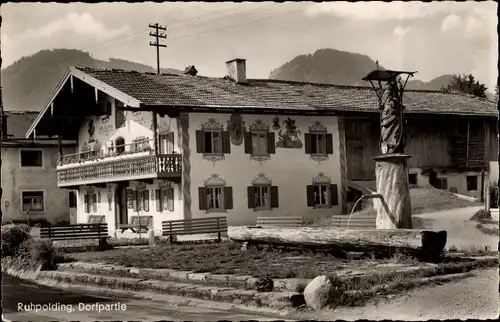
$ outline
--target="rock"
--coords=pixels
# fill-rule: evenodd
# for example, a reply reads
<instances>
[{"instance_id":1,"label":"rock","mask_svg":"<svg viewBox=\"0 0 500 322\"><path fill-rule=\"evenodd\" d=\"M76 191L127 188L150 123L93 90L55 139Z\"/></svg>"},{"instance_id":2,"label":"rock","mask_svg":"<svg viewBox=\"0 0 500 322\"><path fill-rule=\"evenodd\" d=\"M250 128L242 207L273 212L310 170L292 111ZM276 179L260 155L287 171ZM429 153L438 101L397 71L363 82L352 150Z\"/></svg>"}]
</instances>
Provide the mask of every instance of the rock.
<instances>
[{"instance_id":1,"label":"rock","mask_svg":"<svg viewBox=\"0 0 500 322\"><path fill-rule=\"evenodd\" d=\"M335 287L328 277L324 275L318 276L309 283L303 292L305 301L308 306L313 309L320 309L326 306L329 302L335 288Z\"/></svg>"},{"instance_id":2,"label":"rock","mask_svg":"<svg viewBox=\"0 0 500 322\"><path fill-rule=\"evenodd\" d=\"M263 277L265 278L261 278L255 283L256 289L259 292L269 292L273 291L274 285L273 279L272 279L269 277Z\"/></svg>"}]
</instances>

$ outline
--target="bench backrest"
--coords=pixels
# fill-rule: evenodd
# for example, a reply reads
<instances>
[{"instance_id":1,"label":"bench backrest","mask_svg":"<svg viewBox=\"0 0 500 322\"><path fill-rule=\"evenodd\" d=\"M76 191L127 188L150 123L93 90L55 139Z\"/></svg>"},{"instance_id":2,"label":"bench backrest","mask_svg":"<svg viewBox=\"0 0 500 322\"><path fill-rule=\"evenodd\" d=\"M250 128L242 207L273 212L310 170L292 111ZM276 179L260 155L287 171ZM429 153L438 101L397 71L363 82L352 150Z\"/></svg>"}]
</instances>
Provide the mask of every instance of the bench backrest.
<instances>
[{"instance_id":1,"label":"bench backrest","mask_svg":"<svg viewBox=\"0 0 500 322\"><path fill-rule=\"evenodd\" d=\"M256 224L257 226L266 227L299 227L303 226L303 217L258 217L257 220Z\"/></svg>"},{"instance_id":2,"label":"bench backrest","mask_svg":"<svg viewBox=\"0 0 500 322\"><path fill-rule=\"evenodd\" d=\"M138 225L145 226L149 228L152 228L153 217L151 216L131 216L131 219L130 224L133 225Z\"/></svg>"},{"instance_id":3,"label":"bench backrest","mask_svg":"<svg viewBox=\"0 0 500 322\"><path fill-rule=\"evenodd\" d=\"M104 223L105 221L105 215L90 215L89 214L87 223L89 224L93 224Z\"/></svg>"},{"instance_id":4,"label":"bench backrest","mask_svg":"<svg viewBox=\"0 0 500 322\"><path fill-rule=\"evenodd\" d=\"M89 239L95 239L104 238L108 237L108 230L107 223L102 223L98 224L79 224L59 226L43 227L40 230L40 238L48 238L52 240L66 240Z\"/></svg>"},{"instance_id":5,"label":"bench backrest","mask_svg":"<svg viewBox=\"0 0 500 322\"><path fill-rule=\"evenodd\" d=\"M180 235L201 234L218 233L227 232L228 227L227 222L227 218L224 216L217 217L212 217L182 220L162 221L162 226L163 236Z\"/></svg>"}]
</instances>

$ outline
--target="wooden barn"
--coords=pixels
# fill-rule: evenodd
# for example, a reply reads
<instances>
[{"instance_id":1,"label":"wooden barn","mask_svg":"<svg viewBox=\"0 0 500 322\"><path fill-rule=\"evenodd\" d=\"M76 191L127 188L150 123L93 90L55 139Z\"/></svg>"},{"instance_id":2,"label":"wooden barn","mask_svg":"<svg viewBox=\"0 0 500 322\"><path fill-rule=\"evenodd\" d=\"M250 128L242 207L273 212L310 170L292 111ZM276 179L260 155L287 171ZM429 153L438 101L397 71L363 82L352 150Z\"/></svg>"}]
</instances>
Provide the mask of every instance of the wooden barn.
<instances>
[{"instance_id":1,"label":"wooden barn","mask_svg":"<svg viewBox=\"0 0 500 322\"><path fill-rule=\"evenodd\" d=\"M490 167L498 167L497 113L494 102L459 94L450 95L429 91L407 91L404 98L410 108L406 108L405 115L406 153L411 155L409 175L409 182L420 186L430 185L441 189L475 197L482 198L485 184L489 182ZM380 154L379 145L380 128L379 123L379 114L375 113L369 115L364 113L363 115L350 117L346 120L345 129L348 181L375 181L375 163L371 157ZM426 95L426 106L418 105L419 97ZM432 98L433 105L429 106L429 96L436 96Z\"/></svg>"}]
</instances>

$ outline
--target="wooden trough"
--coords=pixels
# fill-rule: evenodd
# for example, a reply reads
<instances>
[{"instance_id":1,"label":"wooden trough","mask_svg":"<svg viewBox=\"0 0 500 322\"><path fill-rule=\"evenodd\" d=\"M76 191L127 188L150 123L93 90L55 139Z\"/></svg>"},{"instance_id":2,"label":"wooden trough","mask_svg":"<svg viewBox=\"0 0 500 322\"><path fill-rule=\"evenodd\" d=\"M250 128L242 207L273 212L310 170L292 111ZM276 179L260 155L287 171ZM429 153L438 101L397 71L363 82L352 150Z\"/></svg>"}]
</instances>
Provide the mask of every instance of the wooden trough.
<instances>
[{"instance_id":1,"label":"wooden trough","mask_svg":"<svg viewBox=\"0 0 500 322\"><path fill-rule=\"evenodd\" d=\"M250 245L265 244L314 249L323 251L360 252L390 255L398 252L417 257L423 261L436 261L441 255L447 242L447 231L438 231L410 229L392 229L384 230L380 229L364 230L345 230L303 227L293 228L282 228L278 227L268 228L261 228L238 226L228 227L228 237L232 240L243 243L247 241Z\"/></svg>"}]
</instances>

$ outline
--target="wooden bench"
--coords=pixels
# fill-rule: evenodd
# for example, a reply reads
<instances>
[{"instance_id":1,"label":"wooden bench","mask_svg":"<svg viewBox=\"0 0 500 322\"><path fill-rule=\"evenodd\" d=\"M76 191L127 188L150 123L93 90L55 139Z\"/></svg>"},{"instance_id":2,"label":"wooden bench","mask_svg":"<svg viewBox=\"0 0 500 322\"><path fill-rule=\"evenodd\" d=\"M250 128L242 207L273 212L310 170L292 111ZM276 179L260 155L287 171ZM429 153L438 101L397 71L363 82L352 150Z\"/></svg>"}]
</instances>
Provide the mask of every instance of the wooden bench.
<instances>
[{"instance_id":1,"label":"wooden bench","mask_svg":"<svg viewBox=\"0 0 500 322\"><path fill-rule=\"evenodd\" d=\"M216 233L218 234L218 240L220 243L222 233L227 233L228 227L227 223L227 219L225 216L213 217L193 219L182 220L162 221L162 236L169 236L171 242L174 243L174 237L181 235L207 234Z\"/></svg>"},{"instance_id":2,"label":"wooden bench","mask_svg":"<svg viewBox=\"0 0 500 322\"><path fill-rule=\"evenodd\" d=\"M105 223L105 215L89 215L88 218L87 223L90 224L96 224Z\"/></svg>"},{"instance_id":3,"label":"wooden bench","mask_svg":"<svg viewBox=\"0 0 500 322\"><path fill-rule=\"evenodd\" d=\"M256 226L259 227L265 228L266 227L302 227L303 225L303 217L258 217L257 219Z\"/></svg>"},{"instance_id":4,"label":"wooden bench","mask_svg":"<svg viewBox=\"0 0 500 322\"><path fill-rule=\"evenodd\" d=\"M84 224L64 225L58 226L42 227L40 231L40 238L47 238L53 240L72 240L91 239L95 239L99 240L99 248L105 248L107 238L110 238L108 231L107 223L100 223L94 224Z\"/></svg>"},{"instance_id":5,"label":"wooden bench","mask_svg":"<svg viewBox=\"0 0 500 322\"><path fill-rule=\"evenodd\" d=\"M120 224L118 228L122 230L122 233L128 229L129 229L134 233L138 232L136 233L138 233L145 230L146 232L150 229L152 228L153 217L151 216L131 216L130 224Z\"/></svg>"}]
</instances>

